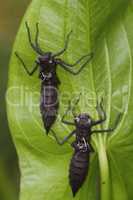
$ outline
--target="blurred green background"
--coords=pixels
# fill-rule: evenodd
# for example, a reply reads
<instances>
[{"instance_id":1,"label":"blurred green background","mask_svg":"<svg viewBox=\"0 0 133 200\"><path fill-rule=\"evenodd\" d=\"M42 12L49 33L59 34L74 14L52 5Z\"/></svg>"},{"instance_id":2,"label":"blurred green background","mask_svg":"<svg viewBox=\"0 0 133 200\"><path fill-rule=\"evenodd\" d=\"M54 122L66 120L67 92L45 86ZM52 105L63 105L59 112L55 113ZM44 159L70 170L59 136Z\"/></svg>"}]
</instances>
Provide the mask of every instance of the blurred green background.
<instances>
[{"instance_id":1,"label":"blurred green background","mask_svg":"<svg viewBox=\"0 0 133 200\"><path fill-rule=\"evenodd\" d=\"M8 126L7 118L6 113L6 109L5 96L7 84L8 74L8 66L11 52L14 40L21 20L28 5L30 1L31 0L7 0L5 1L1 1L0 10L0 200L18 200L19 188L19 173L18 162L16 153L14 145L13 145Z\"/></svg>"}]
</instances>

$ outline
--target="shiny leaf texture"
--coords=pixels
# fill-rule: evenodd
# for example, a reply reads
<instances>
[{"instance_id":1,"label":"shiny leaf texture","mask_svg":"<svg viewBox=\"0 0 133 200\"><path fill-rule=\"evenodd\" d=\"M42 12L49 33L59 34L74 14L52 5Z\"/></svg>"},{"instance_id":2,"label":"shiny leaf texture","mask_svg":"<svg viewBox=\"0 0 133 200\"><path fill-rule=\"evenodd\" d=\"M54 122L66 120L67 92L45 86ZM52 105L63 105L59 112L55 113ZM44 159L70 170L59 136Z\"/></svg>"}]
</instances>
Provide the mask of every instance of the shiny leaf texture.
<instances>
[{"instance_id":1,"label":"shiny leaf texture","mask_svg":"<svg viewBox=\"0 0 133 200\"><path fill-rule=\"evenodd\" d=\"M133 50L133 6L132 1L118 0L42 0L33 0L25 15L17 35L11 59L9 73L9 81L7 93L7 108L9 123L14 143L18 152L21 175L21 181L20 200L44 200L62 200L60 199L69 200L73 199L68 179L68 174L69 164L73 151L69 143L61 147L57 145L55 141L51 135L46 136L43 126L39 110L40 88L40 83L37 72L32 78L28 76L14 54L15 51L19 52L22 56L30 70L37 56L30 47L27 36L25 25L26 20L29 24L33 39L35 35L35 28L36 22L39 22L39 30L40 28L39 40L41 47L46 51L56 52L63 47L66 36L71 29L73 31L67 52L63 55L63 59L69 62L73 62L81 56L92 51L94 52L94 59L79 75L74 77L60 68L58 68L58 75L61 81L60 91L60 104L59 115L57 121L53 127L61 139L73 129L60 123L60 119L65 111L69 99L74 99L82 91L81 103L79 105L79 112L88 112L94 118L98 117L95 110L96 100L102 97L104 98L104 105L107 115L107 119L102 128L112 127L119 112L122 112L122 118L116 130L111 134L96 134L92 136L92 143L96 151L91 156L89 172L87 180L76 196L75 200L133 200L133 181L132 177L133 173L133 127L132 123L133 109L133 85L132 81L133 77L133 64L132 60Z\"/></svg>"}]
</instances>

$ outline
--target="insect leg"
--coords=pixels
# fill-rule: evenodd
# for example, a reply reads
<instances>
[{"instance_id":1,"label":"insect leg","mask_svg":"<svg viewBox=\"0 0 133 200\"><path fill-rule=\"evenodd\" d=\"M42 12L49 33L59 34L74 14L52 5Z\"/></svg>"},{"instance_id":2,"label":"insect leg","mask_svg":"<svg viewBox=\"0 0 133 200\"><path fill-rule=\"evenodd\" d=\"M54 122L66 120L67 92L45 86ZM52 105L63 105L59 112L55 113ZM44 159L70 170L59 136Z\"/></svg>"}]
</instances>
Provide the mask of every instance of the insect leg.
<instances>
[{"instance_id":1,"label":"insect leg","mask_svg":"<svg viewBox=\"0 0 133 200\"><path fill-rule=\"evenodd\" d=\"M59 139L55 132L51 129L53 135L56 141L59 145L62 145L68 141L75 133L75 131L72 132L62 140Z\"/></svg>"},{"instance_id":2,"label":"insect leg","mask_svg":"<svg viewBox=\"0 0 133 200\"><path fill-rule=\"evenodd\" d=\"M31 36L30 29L27 22L25 22L26 27L28 35L29 42L33 50L37 53L41 55L42 55L42 50L41 52L40 48L37 48L39 47L35 45L32 41ZM38 37L38 33L37 32L36 37Z\"/></svg>"},{"instance_id":3,"label":"insect leg","mask_svg":"<svg viewBox=\"0 0 133 200\"><path fill-rule=\"evenodd\" d=\"M72 33L72 31L70 31L67 36L66 39L64 48L60 51L55 54L53 54L54 57L59 56L65 52L67 50L70 37L70 36Z\"/></svg>"},{"instance_id":4,"label":"insect leg","mask_svg":"<svg viewBox=\"0 0 133 200\"><path fill-rule=\"evenodd\" d=\"M66 67L73 67L80 63L83 59L89 56L89 61L91 56L91 59L93 55L91 54L93 53L89 53L89 54L83 56L74 63L72 64L68 63L64 61L60 60L60 64L62 64ZM87 62L88 62L88 61L87 60Z\"/></svg>"},{"instance_id":5,"label":"insect leg","mask_svg":"<svg viewBox=\"0 0 133 200\"><path fill-rule=\"evenodd\" d=\"M15 54L16 56L23 66L25 70L29 76L32 76L37 69L38 68L38 64L36 62L36 64L32 70L33 71L29 71L25 64L23 60L16 51Z\"/></svg>"},{"instance_id":6,"label":"insect leg","mask_svg":"<svg viewBox=\"0 0 133 200\"><path fill-rule=\"evenodd\" d=\"M96 125L103 123L105 120L106 122L106 117L107 119L106 114L103 108L103 97L99 105L98 100L97 103L96 109L100 118L99 120L95 121L93 121L93 126Z\"/></svg>"},{"instance_id":7,"label":"insect leg","mask_svg":"<svg viewBox=\"0 0 133 200\"><path fill-rule=\"evenodd\" d=\"M117 127L121 117L122 113L119 113L117 117L113 128L106 129L104 130L105 129L101 130L95 130L91 131L91 135L92 133L96 133L109 132L113 132Z\"/></svg>"},{"instance_id":8,"label":"insect leg","mask_svg":"<svg viewBox=\"0 0 133 200\"><path fill-rule=\"evenodd\" d=\"M83 56L73 64L69 64L61 60L59 61L57 61L59 65L63 67L65 70L74 75L78 75L90 61L93 57L93 53L91 53ZM82 66L78 69L79 70L75 72L70 69L69 67L73 67L79 63L81 62L79 61L81 61L85 58L88 57L87 61L81 65Z\"/></svg>"}]
</instances>

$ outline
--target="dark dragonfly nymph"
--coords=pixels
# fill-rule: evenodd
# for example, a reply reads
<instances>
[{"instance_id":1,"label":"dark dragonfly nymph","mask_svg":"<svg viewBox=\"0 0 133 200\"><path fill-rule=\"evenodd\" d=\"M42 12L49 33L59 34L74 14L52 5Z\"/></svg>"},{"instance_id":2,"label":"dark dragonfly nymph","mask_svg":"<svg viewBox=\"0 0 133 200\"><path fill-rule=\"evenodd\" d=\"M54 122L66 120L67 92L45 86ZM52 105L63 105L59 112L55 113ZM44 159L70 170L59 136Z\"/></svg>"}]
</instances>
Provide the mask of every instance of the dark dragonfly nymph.
<instances>
[{"instance_id":1,"label":"dark dragonfly nymph","mask_svg":"<svg viewBox=\"0 0 133 200\"><path fill-rule=\"evenodd\" d=\"M56 133L52 130L51 129L52 133L56 140L59 145L63 145L66 142L74 135L75 135L75 141L71 144L74 149L74 153L71 160L69 170L69 181L72 191L74 197L78 191L84 183L87 176L89 167L90 153L94 151L92 146L91 145L90 141L91 139L91 135L94 133L99 133L110 132L114 131L118 124L120 119L121 114L119 114L116 120L113 128L109 128L104 130L92 130L92 126L93 127L102 123L106 120L106 114L103 108L102 101L98 104L96 108L98 112L99 118L98 120L93 120L89 114L85 113L80 114L76 115L74 111L76 106L79 101L79 99L78 99L74 107L71 107L71 103L69 101L69 106L62 118L62 121L64 124L71 125L75 126L75 129L66 137L62 140L58 138ZM71 110L74 118L74 121L67 121L65 120L65 116L67 115L70 110Z\"/></svg>"},{"instance_id":2,"label":"dark dragonfly nymph","mask_svg":"<svg viewBox=\"0 0 133 200\"><path fill-rule=\"evenodd\" d=\"M63 49L56 53L49 52L45 52L41 49L39 44L38 42L39 32L38 23L36 24L36 28L35 43L32 42L30 30L28 25L26 21L26 27L28 35L28 39L30 44L32 48L38 55L37 59L35 61L35 65L31 71L27 68L22 58L21 57L18 52L14 52L19 60L23 66L25 70L29 76L32 76L34 73L38 68L39 66L39 77L41 80L41 96L40 109L45 129L47 134L55 121L57 117L59 105L58 96L58 88L60 84L60 81L58 77L56 72L57 70L57 65L61 66L63 69L70 73L74 75L78 75L92 58L93 57L93 53L89 53L89 54L83 56L79 59L73 64L69 64L63 60L57 57L63 54L67 49L69 40L71 33L71 32L67 35L64 47ZM70 69L80 63L85 58L85 62L81 64L80 68L76 71L72 71L74 70Z\"/></svg>"}]
</instances>

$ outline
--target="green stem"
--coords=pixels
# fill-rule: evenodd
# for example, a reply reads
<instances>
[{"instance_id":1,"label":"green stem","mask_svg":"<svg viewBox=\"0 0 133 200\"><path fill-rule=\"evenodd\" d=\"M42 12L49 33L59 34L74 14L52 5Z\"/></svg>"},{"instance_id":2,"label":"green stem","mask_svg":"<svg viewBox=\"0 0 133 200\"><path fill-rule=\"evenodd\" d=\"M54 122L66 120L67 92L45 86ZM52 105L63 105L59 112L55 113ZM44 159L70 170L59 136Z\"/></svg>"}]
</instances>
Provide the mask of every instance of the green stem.
<instances>
[{"instance_id":1,"label":"green stem","mask_svg":"<svg viewBox=\"0 0 133 200\"><path fill-rule=\"evenodd\" d=\"M106 148L106 144L101 136L99 135L98 153L99 162L100 174L100 182L101 196L101 200L109 200L111 199L110 186L110 182L109 169L107 155Z\"/></svg>"}]
</instances>

